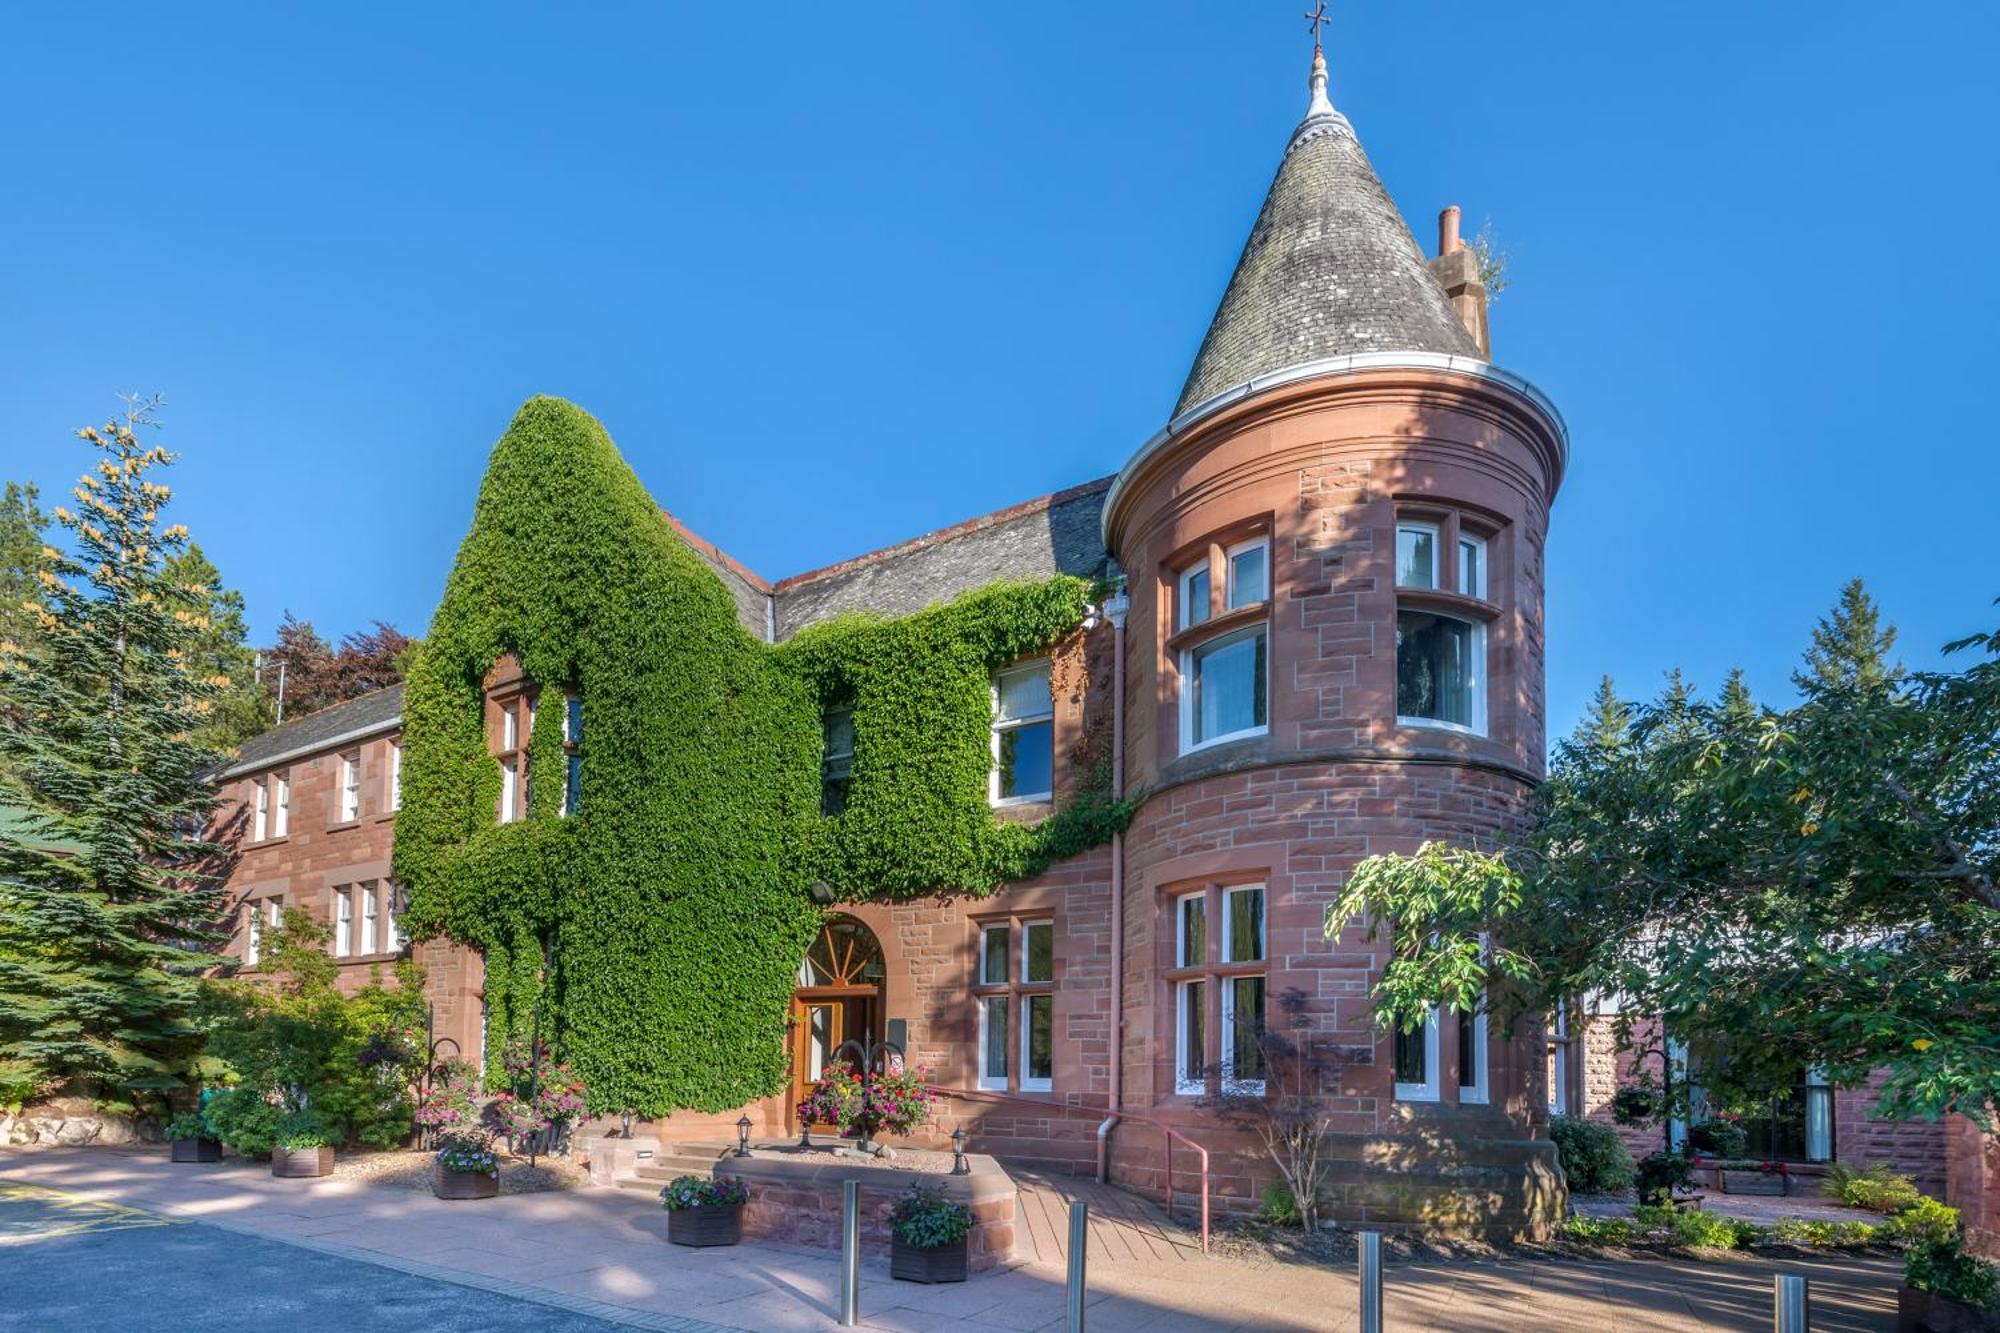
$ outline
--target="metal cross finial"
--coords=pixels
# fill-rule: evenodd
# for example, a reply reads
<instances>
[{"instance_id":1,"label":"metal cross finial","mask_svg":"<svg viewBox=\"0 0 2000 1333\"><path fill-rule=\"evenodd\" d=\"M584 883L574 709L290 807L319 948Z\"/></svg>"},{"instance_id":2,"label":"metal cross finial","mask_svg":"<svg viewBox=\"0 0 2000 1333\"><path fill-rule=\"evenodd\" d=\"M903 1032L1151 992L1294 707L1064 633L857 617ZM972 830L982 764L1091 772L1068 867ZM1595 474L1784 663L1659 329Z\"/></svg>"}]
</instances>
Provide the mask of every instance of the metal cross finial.
<instances>
[{"instance_id":1,"label":"metal cross finial","mask_svg":"<svg viewBox=\"0 0 2000 1333\"><path fill-rule=\"evenodd\" d=\"M1324 0L1316 0L1315 10L1302 15L1308 22L1313 35L1315 53L1321 51L1321 28L1331 21L1326 14L1326 6Z\"/></svg>"}]
</instances>

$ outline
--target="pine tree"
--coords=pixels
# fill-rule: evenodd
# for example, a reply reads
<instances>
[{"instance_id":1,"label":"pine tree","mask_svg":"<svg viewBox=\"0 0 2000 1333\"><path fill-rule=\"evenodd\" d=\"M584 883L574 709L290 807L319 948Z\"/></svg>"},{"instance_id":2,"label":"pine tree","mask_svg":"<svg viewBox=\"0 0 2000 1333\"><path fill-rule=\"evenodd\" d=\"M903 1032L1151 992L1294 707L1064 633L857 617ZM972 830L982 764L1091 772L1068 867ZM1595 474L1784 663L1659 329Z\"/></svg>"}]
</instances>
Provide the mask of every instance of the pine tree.
<instances>
[{"instance_id":1,"label":"pine tree","mask_svg":"<svg viewBox=\"0 0 2000 1333\"><path fill-rule=\"evenodd\" d=\"M257 680L256 654L248 645L244 598L239 591L222 587L219 571L196 543L165 561L162 577L190 591L205 602L207 626L197 635L193 655L197 674L228 680L204 723L194 733L195 740L219 750L232 751L242 741L270 727L275 719L270 695Z\"/></svg>"},{"instance_id":2,"label":"pine tree","mask_svg":"<svg viewBox=\"0 0 2000 1333\"><path fill-rule=\"evenodd\" d=\"M1598 752L1610 752L1619 748L1629 739L1632 708L1617 695L1611 676L1603 675L1589 709L1579 722L1573 736L1573 743L1580 748Z\"/></svg>"},{"instance_id":3,"label":"pine tree","mask_svg":"<svg viewBox=\"0 0 2000 1333\"><path fill-rule=\"evenodd\" d=\"M0 498L0 643L28 643L37 633L37 613L41 605L41 586L38 574L43 562L44 531L49 520L39 507L39 491L33 484L8 481Z\"/></svg>"},{"instance_id":4,"label":"pine tree","mask_svg":"<svg viewBox=\"0 0 2000 1333\"><path fill-rule=\"evenodd\" d=\"M185 548L186 529L159 524L171 492L146 474L172 461L165 449L144 447L137 432L155 425L156 400L131 400L122 419L78 435L102 457L74 490L80 508L54 511L74 548L44 561L37 639L0 654L0 698L19 723L0 733L0 755L11 771L8 799L26 819L0 834L0 1087L19 1093L67 1087L90 1095L175 1087L196 1042L191 1019L218 909L220 845L200 839L215 800L204 778L224 757L194 740L223 682L201 673L196 652L207 625L207 600L166 577L165 562Z\"/></svg>"},{"instance_id":5,"label":"pine tree","mask_svg":"<svg viewBox=\"0 0 2000 1333\"><path fill-rule=\"evenodd\" d=\"M1802 671L1794 673L1794 680L1804 694L1851 689L1873 692L1896 682L1904 675L1901 666L1888 658L1896 638L1895 627L1882 625L1879 608L1858 577L1845 585L1835 609L1816 624Z\"/></svg>"}]
</instances>

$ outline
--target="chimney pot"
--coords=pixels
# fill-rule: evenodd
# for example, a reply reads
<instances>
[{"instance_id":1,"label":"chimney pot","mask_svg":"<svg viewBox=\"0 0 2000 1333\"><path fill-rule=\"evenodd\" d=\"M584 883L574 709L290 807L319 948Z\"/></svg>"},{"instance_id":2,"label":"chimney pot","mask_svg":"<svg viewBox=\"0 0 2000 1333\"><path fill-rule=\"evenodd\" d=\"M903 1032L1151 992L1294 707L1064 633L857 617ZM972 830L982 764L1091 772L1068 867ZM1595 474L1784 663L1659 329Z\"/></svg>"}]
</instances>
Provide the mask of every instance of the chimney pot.
<instances>
[{"instance_id":1,"label":"chimney pot","mask_svg":"<svg viewBox=\"0 0 2000 1333\"><path fill-rule=\"evenodd\" d=\"M1461 235L1461 211L1458 205L1450 205L1439 214L1439 239L1438 252L1441 257L1456 252L1465 247Z\"/></svg>"}]
</instances>

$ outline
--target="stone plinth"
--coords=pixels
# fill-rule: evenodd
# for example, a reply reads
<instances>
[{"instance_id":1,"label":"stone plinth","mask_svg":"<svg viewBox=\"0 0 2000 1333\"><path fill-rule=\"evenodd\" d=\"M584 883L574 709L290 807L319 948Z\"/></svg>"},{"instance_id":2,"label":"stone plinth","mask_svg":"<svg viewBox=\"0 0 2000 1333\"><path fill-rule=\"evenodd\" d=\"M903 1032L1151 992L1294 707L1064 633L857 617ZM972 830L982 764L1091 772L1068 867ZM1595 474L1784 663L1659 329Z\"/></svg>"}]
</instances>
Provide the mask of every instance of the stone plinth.
<instances>
[{"instance_id":1,"label":"stone plinth","mask_svg":"<svg viewBox=\"0 0 2000 1333\"><path fill-rule=\"evenodd\" d=\"M865 1254L887 1254L892 1238L887 1218L897 1199L916 1183L940 1187L948 1198L971 1208L974 1224L967 1243L971 1271L985 1271L1014 1262L1017 1198L1014 1182L991 1156L967 1155L970 1174L959 1176L900 1170L820 1153L791 1155L782 1150L760 1150L748 1158L730 1158L718 1163L715 1175L741 1178L751 1194L743 1215L744 1237L838 1249L844 1181L860 1182L861 1243Z\"/></svg>"},{"instance_id":2,"label":"stone plinth","mask_svg":"<svg viewBox=\"0 0 2000 1333\"><path fill-rule=\"evenodd\" d=\"M585 1133L577 1136L574 1154L583 1160L593 1184L605 1187L615 1187L619 1180L631 1178L638 1169L660 1156L661 1144L657 1136L637 1135L629 1139L616 1132L606 1133Z\"/></svg>"}]
</instances>

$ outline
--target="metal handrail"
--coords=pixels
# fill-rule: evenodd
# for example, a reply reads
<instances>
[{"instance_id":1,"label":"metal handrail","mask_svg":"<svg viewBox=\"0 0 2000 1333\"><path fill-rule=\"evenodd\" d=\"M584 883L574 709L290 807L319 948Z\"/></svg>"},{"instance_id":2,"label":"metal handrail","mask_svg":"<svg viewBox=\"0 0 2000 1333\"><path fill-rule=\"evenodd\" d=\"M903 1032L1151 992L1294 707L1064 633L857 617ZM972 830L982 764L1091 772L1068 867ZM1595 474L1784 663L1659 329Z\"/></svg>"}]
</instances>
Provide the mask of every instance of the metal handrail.
<instances>
[{"instance_id":1,"label":"metal handrail","mask_svg":"<svg viewBox=\"0 0 2000 1333\"><path fill-rule=\"evenodd\" d=\"M1175 1128L1150 1117L1116 1110L1099 1124L1098 1135L1099 1178L1108 1182L1106 1154L1106 1133L1115 1120L1131 1120L1160 1129L1167 1140L1165 1156L1165 1209L1170 1218L1174 1211L1173 1170L1173 1147L1176 1141L1197 1154L1200 1165L1200 1233L1202 1254L1209 1254L1211 1210L1210 1201L1210 1156L1208 1150ZM1044 1111L1059 1111L1069 1114L1098 1114L1095 1109L980 1089L932 1088L934 1094L970 1101L984 1100L1022 1105Z\"/></svg>"}]
</instances>

